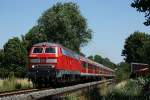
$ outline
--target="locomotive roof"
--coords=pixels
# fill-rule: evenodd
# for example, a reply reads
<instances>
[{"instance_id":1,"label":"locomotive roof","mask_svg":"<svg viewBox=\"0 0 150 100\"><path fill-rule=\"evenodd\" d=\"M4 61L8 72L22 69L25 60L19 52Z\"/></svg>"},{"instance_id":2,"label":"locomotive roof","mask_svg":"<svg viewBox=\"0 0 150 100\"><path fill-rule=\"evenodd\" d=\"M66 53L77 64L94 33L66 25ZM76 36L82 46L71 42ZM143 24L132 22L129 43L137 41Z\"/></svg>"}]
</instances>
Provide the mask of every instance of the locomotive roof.
<instances>
[{"instance_id":1,"label":"locomotive roof","mask_svg":"<svg viewBox=\"0 0 150 100\"><path fill-rule=\"evenodd\" d=\"M46 42L41 42L43 43L39 43L32 45L35 46L59 46L63 47L63 46L59 44Z\"/></svg>"},{"instance_id":2,"label":"locomotive roof","mask_svg":"<svg viewBox=\"0 0 150 100\"><path fill-rule=\"evenodd\" d=\"M55 46L59 47L64 48L67 50L73 52L71 53L75 53L75 52L65 47L60 44L56 43L43 42L42 43L38 43L33 45L34 46Z\"/></svg>"}]
</instances>

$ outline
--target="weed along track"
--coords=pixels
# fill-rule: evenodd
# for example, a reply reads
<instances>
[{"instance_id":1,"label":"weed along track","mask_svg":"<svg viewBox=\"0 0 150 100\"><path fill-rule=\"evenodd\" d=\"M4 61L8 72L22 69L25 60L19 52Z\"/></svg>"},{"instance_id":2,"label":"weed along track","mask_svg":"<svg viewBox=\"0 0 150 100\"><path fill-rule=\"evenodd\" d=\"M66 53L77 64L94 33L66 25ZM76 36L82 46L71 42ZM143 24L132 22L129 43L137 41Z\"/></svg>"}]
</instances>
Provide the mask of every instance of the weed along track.
<instances>
[{"instance_id":1,"label":"weed along track","mask_svg":"<svg viewBox=\"0 0 150 100\"><path fill-rule=\"evenodd\" d=\"M65 96L71 94L69 93L73 93L77 91L81 91L85 89L89 91L93 88L104 83L109 84L113 82L113 80L106 80L102 81L98 81L92 82L81 84L70 86L58 88L53 89L51 88L35 89L19 90L18 91L6 92L0 94L0 100L6 100L4 99L11 100L17 100L15 99L24 100L29 100L45 98L63 98Z\"/></svg>"}]
</instances>

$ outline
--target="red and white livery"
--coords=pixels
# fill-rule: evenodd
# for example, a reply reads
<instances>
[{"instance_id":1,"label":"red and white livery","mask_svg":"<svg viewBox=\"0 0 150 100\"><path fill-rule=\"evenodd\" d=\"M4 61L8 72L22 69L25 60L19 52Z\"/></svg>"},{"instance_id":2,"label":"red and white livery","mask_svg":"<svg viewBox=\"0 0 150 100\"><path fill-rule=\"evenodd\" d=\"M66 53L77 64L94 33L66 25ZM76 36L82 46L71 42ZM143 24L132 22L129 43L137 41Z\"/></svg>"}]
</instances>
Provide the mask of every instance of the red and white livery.
<instances>
[{"instance_id":1,"label":"red and white livery","mask_svg":"<svg viewBox=\"0 0 150 100\"><path fill-rule=\"evenodd\" d=\"M103 78L113 78L115 75L114 70L111 69L101 64L97 63L82 56L63 46L59 44L43 42L43 43L34 44L30 51L29 58L29 68L28 66L29 73L29 77L32 81L34 83L39 85L41 84L45 84L60 83L75 82L86 81L90 81L99 80Z\"/></svg>"}]
</instances>

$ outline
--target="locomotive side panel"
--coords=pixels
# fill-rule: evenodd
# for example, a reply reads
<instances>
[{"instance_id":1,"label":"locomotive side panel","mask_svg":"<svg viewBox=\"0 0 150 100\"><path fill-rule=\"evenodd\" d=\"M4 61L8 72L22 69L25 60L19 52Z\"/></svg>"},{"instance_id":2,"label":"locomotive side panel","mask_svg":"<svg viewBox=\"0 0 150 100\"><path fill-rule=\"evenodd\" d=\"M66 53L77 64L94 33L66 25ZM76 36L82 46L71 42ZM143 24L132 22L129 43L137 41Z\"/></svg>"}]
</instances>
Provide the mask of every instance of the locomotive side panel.
<instances>
[{"instance_id":1,"label":"locomotive side panel","mask_svg":"<svg viewBox=\"0 0 150 100\"><path fill-rule=\"evenodd\" d=\"M61 58L64 64L63 67L65 70L74 71L78 71L79 73L81 69L80 65L80 62L78 56L78 55L73 52L70 51L64 48L61 48L62 56L62 58Z\"/></svg>"}]
</instances>

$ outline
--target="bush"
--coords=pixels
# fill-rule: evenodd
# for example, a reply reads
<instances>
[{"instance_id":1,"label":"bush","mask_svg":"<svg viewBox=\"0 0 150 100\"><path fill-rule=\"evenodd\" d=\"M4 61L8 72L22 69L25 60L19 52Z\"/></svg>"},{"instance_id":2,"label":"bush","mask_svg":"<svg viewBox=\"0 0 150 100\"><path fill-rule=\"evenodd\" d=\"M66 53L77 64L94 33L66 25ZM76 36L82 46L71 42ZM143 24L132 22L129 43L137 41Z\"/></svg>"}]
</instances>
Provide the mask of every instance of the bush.
<instances>
[{"instance_id":1,"label":"bush","mask_svg":"<svg viewBox=\"0 0 150 100\"><path fill-rule=\"evenodd\" d=\"M122 62L118 64L117 67L116 74L116 78L117 82L121 82L121 81L129 79L130 75L130 65L128 63Z\"/></svg>"},{"instance_id":2,"label":"bush","mask_svg":"<svg viewBox=\"0 0 150 100\"><path fill-rule=\"evenodd\" d=\"M6 69L2 68L0 68L0 76L1 78L5 78L8 77L9 73L10 72Z\"/></svg>"},{"instance_id":3,"label":"bush","mask_svg":"<svg viewBox=\"0 0 150 100\"><path fill-rule=\"evenodd\" d=\"M19 67L21 68L18 68L14 70L4 68L0 68L0 78L9 78L13 76L20 78L25 78L27 75L27 69L25 68Z\"/></svg>"},{"instance_id":4,"label":"bush","mask_svg":"<svg viewBox=\"0 0 150 100\"><path fill-rule=\"evenodd\" d=\"M131 80L127 80L122 82L118 84L113 88L111 92L109 92L108 96L137 96L141 95L142 87L143 86L139 84L137 80L135 80L129 79Z\"/></svg>"}]
</instances>

